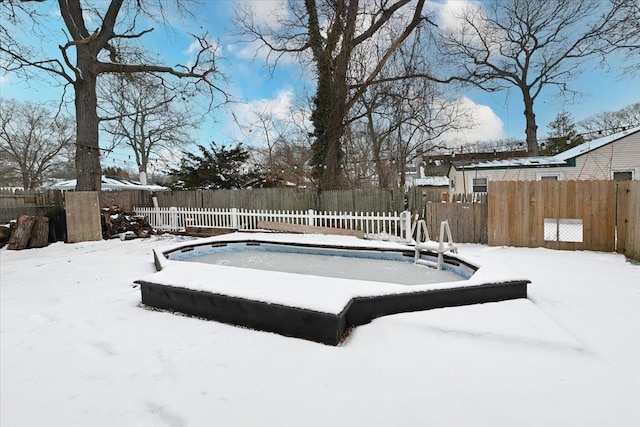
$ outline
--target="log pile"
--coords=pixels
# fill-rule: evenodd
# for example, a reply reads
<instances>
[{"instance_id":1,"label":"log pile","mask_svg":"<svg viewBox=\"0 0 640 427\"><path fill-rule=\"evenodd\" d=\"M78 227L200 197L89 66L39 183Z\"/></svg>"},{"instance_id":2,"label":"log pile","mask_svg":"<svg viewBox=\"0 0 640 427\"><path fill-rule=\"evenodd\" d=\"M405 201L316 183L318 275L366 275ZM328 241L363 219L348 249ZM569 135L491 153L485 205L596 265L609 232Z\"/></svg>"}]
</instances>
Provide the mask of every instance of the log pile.
<instances>
[{"instance_id":1,"label":"log pile","mask_svg":"<svg viewBox=\"0 0 640 427\"><path fill-rule=\"evenodd\" d=\"M38 248L47 246L49 242L49 218L40 215L38 216L20 215L15 224L12 226L7 248L11 250L19 250L27 248Z\"/></svg>"},{"instance_id":2,"label":"log pile","mask_svg":"<svg viewBox=\"0 0 640 427\"><path fill-rule=\"evenodd\" d=\"M0 248L7 244L9 240L11 235L12 227L8 224L6 225L0 225Z\"/></svg>"},{"instance_id":3,"label":"log pile","mask_svg":"<svg viewBox=\"0 0 640 427\"><path fill-rule=\"evenodd\" d=\"M137 215L131 212L125 212L118 205L114 205L108 208L103 208L101 217L103 238L108 239L119 237L123 240L128 240L129 238L138 237L145 238L157 233L148 222L144 216Z\"/></svg>"}]
</instances>

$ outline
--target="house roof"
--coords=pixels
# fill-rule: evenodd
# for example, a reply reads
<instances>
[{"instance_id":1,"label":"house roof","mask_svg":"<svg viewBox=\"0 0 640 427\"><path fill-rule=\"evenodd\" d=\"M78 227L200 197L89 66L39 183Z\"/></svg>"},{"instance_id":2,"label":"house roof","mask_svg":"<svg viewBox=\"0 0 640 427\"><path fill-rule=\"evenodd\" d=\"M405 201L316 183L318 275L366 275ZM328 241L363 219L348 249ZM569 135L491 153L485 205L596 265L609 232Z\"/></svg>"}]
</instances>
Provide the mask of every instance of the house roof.
<instances>
[{"instance_id":1,"label":"house roof","mask_svg":"<svg viewBox=\"0 0 640 427\"><path fill-rule=\"evenodd\" d=\"M483 169L506 168L535 167L541 167L564 166L569 165L570 160L590 152L622 138L626 136L640 131L640 126L638 126L624 131L593 140L589 141L553 156L523 157L476 162L457 161L451 164L458 170L465 169Z\"/></svg>"},{"instance_id":2,"label":"house roof","mask_svg":"<svg viewBox=\"0 0 640 427\"><path fill-rule=\"evenodd\" d=\"M168 191L171 189L159 185L149 184L145 185L138 182L116 177L102 176L101 181L101 186L102 190L135 190L158 191ZM75 190L77 181L74 179L72 180L63 181L43 187L47 189L60 190Z\"/></svg>"},{"instance_id":3,"label":"house roof","mask_svg":"<svg viewBox=\"0 0 640 427\"><path fill-rule=\"evenodd\" d=\"M566 160L574 158L594 150L629 135L640 131L640 126L638 126L624 131L586 142L582 144L560 153L553 156L559 159Z\"/></svg>"},{"instance_id":4,"label":"house roof","mask_svg":"<svg viewBox=\"0 0 640 427\"><path fill-rule=\"evenodd\" d=\"M446 176L429 176L421 178L416 178L412 181L414 186L449 186L449 178Z\"/></svg>"}]
</instances>

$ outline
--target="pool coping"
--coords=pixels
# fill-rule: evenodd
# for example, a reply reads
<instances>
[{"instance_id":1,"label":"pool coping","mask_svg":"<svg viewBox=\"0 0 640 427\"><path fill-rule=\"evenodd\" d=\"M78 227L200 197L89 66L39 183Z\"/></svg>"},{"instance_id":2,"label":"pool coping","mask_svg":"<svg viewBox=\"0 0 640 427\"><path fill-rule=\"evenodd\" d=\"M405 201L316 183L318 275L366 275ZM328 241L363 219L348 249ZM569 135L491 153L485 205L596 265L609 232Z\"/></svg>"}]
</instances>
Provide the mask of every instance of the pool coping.
<instances>
[{"instance_id":1,"label":"pool coping","mask_svg":"<svg viewBox=\"0 0 640 427\"><path fill-rule=\"evenodd\" d=\"M454 281L452 286L437 287L428 289L412 290L409 286L406 291L397 293L382 292L376 295L352 296L339 312L327 312L291 304L284 304L217 292L170 285L153 280L152 276L136 281L140 285L142 301L144 305L253 329L277 333L286 336L300 338L329 345L337 345L352 328L368 323L378 317L400 313L481 303L496 302L527 297L527 286L531 281L524 279L503 280L464 284ZM285 243L271 237L265 241L258 237L226 235L216 238L184 242L165 249L154 250L154 261L157 272L179 261L169 261L165 254L185 247L210 244L217 241L236 242L253 241L267 243ZM446 255L445 262L462 263L477 270L479 267L456 255ZM358 247L368 250L390 250L388 245L382 244L378 245L369 243ZM331 248L352 249L354 244L346 245L319 245ZM434 257L433 253L422 251L427 256ZM298 275L300 281L307 276ZM310 245L302 241L301 246ZM289 241L285 244L295 244Z\"/></svg>"}]
</instances>

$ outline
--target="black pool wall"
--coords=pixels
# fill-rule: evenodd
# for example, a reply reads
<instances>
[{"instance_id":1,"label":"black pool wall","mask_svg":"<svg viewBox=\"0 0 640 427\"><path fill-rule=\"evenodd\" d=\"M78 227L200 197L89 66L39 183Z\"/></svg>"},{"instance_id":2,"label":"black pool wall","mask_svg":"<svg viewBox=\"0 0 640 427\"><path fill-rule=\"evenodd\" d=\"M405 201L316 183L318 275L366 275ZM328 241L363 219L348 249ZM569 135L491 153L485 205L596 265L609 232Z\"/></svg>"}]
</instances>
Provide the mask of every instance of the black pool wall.
<instances>
[{"instance_id":1,"label":"black pool wall","mask_svg":"<svg viewBox=\"0 0 640 427\"><path fill-rule=\"evenodd\" d=\"M221 322L308 340L336 346L347 328L369 323L376 318L387 315L439 308L500 301L519 298L526 298L528 281L524 280L464 287L433 290L400 294L353 298L340 314L324 313L306 309L187 289L140 281L143 304L153 307L170 310Z\"/></svg>"}]
</instances>

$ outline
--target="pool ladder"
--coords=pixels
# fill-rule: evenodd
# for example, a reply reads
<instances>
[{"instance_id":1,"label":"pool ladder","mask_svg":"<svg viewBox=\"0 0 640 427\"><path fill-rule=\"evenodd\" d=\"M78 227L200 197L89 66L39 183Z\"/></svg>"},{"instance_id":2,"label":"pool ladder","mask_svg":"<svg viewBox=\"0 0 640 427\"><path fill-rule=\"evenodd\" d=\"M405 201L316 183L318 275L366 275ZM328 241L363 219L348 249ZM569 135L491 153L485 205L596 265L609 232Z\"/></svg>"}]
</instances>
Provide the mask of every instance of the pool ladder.
<instances>
[{"instance_id":1,"label":"pool ladder","mask_svg":"<svg viewBox=\"0 0 640 427\"><path fill-rule=\"evenodd\" d=\"M438 242L430 240L429 234L424 220L418 220L414 226L416 233L414 264L419 264L431 266L441 270L443 263L443 256L446 252L457 253L457 248L453 241L449 225L447 220L442 221L440 225L440 233ZM425 250L437 253L438 257L437 263L432 261L421 259L421 250ZM445 234L447 239L445 242Z\"/></svg>"}]
</instances>

